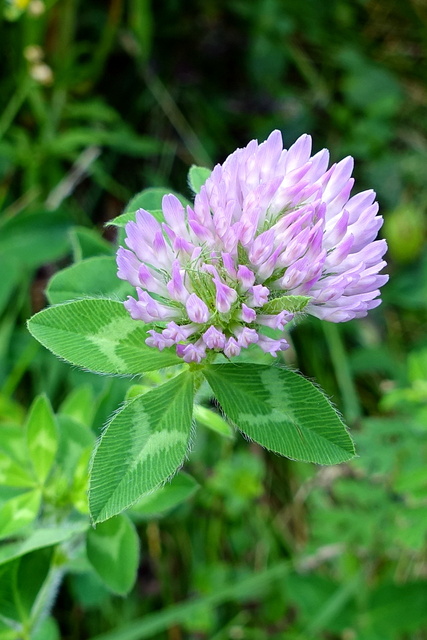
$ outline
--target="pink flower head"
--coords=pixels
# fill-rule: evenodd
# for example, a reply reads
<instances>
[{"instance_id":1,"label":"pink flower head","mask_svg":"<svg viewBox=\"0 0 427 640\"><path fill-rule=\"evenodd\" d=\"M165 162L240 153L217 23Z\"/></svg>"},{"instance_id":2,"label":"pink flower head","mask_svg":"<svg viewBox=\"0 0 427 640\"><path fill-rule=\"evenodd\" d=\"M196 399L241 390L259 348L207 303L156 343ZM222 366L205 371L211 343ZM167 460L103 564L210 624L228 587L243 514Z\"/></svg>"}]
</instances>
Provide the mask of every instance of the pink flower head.
<instances>
[{"instance_id":1,"label":"pink flower head","mask_svg":"<svg viewBox=\"0 0 427 640\"><path fill-rule=\"evenodd\" d=\"M217 165L195 199L193 206L184 207L174 195L165 196L162 205L164 222L160 223L146 210L137 211L136 220L126 225L126 248L120 248L117 255L118 275L137 289L137 299L130 296L124 304L133 318L152 324L146 344L161 350L176 344L177 354L187 362L200 363L209 351L220 351L231 358L252 344L273 355L289 347L284 337L270 338L263 334L263 326L282 332L296 313L289 301L295 296L305 304L304 312L332 322L341 322L364 316L379 303L380 288L389 277L378 273L384 268L385 240L375 240L382 223L373 191L367 191L351 196L353 160L349 157L328 168L329 154L325 149L311 156L311 138L304 134L288 149L284 149L280 132L275 130L264 143L252 140L245 148L236 150L221 165Z\"/></svg>"}]
</instances>

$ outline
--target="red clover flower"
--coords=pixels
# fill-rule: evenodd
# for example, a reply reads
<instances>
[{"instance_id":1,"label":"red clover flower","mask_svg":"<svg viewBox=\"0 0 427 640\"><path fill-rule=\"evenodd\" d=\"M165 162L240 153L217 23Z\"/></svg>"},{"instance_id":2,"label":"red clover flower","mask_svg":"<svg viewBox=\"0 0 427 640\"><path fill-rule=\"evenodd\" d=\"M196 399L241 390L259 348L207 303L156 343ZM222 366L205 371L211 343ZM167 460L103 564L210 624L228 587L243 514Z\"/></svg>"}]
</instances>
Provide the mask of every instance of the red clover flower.
<instances>
[{"instance_id":1,"label":"red clover flower","mask_svg":"<svg viewBox=\"0 0 427 640\"><path fill-rule=\"evenodd\" d=\"M235 356L254 342L264 351L274 355L290 346L282 336L274 340L263 333L263 326L282 331L300 310L328 321L341 322L365 316L369 310L380 304L379 289L389 278L378 274L386 264L382 259L387 247L385 240L375 240L383 221L372 189L349 197L355 180L351 177L354 160L349 156L328 169L329 153L325 149L311 157L311 137L303 134L287 151L283 146L280 131L274 131L262 145L253 140L244 148L236 150L221 165L217 165L195 199L194 205L185 209L174 195L166 195L161 203L165 222L160 223L147 211L140 209L136 214L136 221L126 224L126 249L121 247L117 254L118 276L136 287L137 299L129 296L124 305L133 318L152 325L146 343L159 350L176 345L176 353L187 362L201 363L209 350L222 352L228 357Z\"/></svg>"}]
</instances>

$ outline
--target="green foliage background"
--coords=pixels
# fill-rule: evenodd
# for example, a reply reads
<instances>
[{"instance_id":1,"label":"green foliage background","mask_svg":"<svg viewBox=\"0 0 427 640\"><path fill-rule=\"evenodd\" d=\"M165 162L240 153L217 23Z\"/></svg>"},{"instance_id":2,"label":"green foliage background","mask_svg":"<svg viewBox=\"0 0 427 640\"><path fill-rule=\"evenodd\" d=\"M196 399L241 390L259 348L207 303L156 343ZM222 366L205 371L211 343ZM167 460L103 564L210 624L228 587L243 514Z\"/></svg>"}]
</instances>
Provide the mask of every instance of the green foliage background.
<instances>
[{"instance_id":1,"label":"green foliage background","mask_svg":"<svg viewBox=\"0 0 427 640\"><path fill-rule=\"evenodd\" d=\"M26 422L26 413L35 395L44 391L51 401L61 428L79 435L80 470L62 494L45 498L64 507L71 494L84 513L84 467L94 435L128 392L129 380L108 380L72 369L41 348L26 331L24 321L47 304L44 292L49 278L61 268L86 257L111 255L115 230L103 224L120 213L133 193L152 186L182 191L192 163L209 167L252 138L264 139L273 128L281 128L286 145L304 132L313 134L315 150L328 146L335 161L349 153L356 158L356 189L375 188L385 219L382 235L388 239L390 283L384 288L383 305L364 320L337 326L310 320L295 328L291 337L295 348L286 353L286 362L322 385L352 428L360 457L348 464L325 469L288 461L229 435L226 424L199 432L191 459L185 466L202 487L181 485L173 491L189 500L166 500L162 515L143 504L134 519L140 536L141 558L136 585L125 599L107 590L125 591L116 575L97 574L83 556L70 569L51 617L33 638L86 638L175 640L232 639L425 640L427 616L426 536L427 318L426 180L427 152L427 10L422 0L250 0L162 0L92 0L86 3L75 0L3 0L0 36L2 63L0 74L0 454L6 453L6 435ZM0 615L8 617L27 611L52 560L47 551L36 551L0 568ZM70 478L79 460L58 452L60 462L68 461ZM159 380L148 374L140 382L148 388ZM0 626L0 639L17 638ZM2 487L1 502L12 496ZM200 400L210 407L202 388ZM27 594L16 603L16 593Z\"/></svg>"}]
</instances>

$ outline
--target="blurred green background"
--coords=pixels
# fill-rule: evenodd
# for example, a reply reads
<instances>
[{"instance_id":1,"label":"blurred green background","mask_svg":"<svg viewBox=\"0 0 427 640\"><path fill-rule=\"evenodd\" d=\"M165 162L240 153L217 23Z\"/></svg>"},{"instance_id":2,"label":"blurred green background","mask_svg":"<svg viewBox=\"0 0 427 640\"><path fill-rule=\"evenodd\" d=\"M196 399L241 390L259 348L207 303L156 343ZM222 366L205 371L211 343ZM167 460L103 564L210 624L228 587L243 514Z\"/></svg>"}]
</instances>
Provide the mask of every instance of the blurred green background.
<instances>
[{"instance_id":1,"label":"blurred green background","mask_svg":"<svg viewBox=\"0 0 427 640\"><path fill-rule=\"evenodd\" d=\"M210 167L253 138L264 139L273 128L281 129L286 147L305 131L313 135L315 151L328 146L334 161L350 153L356 159L356 190L375 188L385 220L382 234L389 242L389 283L384 289L383 304L365 319L338 326L308 319L294 330L286 362L323 386L352 429L360 457L340 467L322 468L283 460L239 438L229 439L201 429L186 468L202 486L190 500L160 516L139 522L142 556L136 587L126 599L111 595L86 565L75 567L63 585L42 640L86 638L176 640L280 639L293 640L423 640L427 638L427 473L427 262L426 229L427 181L427 6L424 0L168 0L144 0L3 0L0 27L0 423L21 422L34 395L45 390L57 411L71 391L84 388L96 404L89 424L97 434L107 416L123 399L130 383L124 380L111 381L73 370L37 345L25 330L25 319L47 304L43 293L49 278L59 269L84 257L111 253L112 232L103 224L120 213L132 194L150 186L170 187L190 197L185 178L192 163Z\"/></svg>"}]
</instances>

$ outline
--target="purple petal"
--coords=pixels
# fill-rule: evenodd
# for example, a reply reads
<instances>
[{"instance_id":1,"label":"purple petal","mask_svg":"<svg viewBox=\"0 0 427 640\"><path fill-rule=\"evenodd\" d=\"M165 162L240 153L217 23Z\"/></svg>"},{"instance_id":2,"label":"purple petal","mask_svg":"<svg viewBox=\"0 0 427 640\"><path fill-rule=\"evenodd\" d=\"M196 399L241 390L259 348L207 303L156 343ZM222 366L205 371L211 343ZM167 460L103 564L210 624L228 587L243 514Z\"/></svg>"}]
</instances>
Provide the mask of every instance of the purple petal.
<instances>
[{"instance_id":1,"label":"purple petal","mask_svg":"<svg viewBox=\"0 0 427 640\"><path fill-rule=\"evenodd\" d=\"M236 335L238 346L246 348L251 344L257 343L259 338L257 331L253 329L246 327L240 327L234 331L235 337Z\"/></svg>"},{"instance_id":2,"label":"purple petal","mask_svg":"<svg viewBox=\"0 0 427 640\"><path fill-rule=\"evenodd\" d=\"M227 340L224 350L224 354L228 357L232 357L237 356L240 354L241 348L238 344L235 338L231 337Z\"/></svg>"},{"instance_id":3,"label":"purple petal","mask_svg":"<svg viewBox=\"0 0 427 640\"><path fill-rule=\"evenodd\" d=\"M259 337L258 346L265 352L270 354L275 357L277 356L277 352L285 350L289 348L289 345L285 339L281 339L277 340L270 338L266 336L260 335Z\"/></svg>"},{"instance_id":4,"label":"purple petal","mask_svg":"<svg viewBox=\"0 0 427 640\"><path fill-rule=\"evenodd\" d=\"M269 294L270 292L268 288L264 286L260 285L256 285L249 288L248 293L248 297L247 301L249 306L254 307L260 307L267 303Z\"/></svg>"},{"instance_id":5,"label":"purple petal","mask_svg":"<svg viewBox=\"0 0 427 640\"><path fill-rule=\"evenodd\" d=\"M117 274L119 278L128 281L134 288L141 285L138 275L138 271L141 264L134 253L122 247L120 247L117 252L117 260L118 270Z\"/></svg>"},{"instance_id":6,"label":"purple petal","mask_svg":"<svg viewBox=\"0 0 427 640\"><path fill-rule=\"evenodd\" d=\"M243 265L239 265L237 273L237 278L240 284L240 290L243 292L247 291L255 282L255 274L247 267Z\"/></svg>"},{"instance_id":7,"label":"purple petal","mask_svg":"<svg viewBox=\"0 0 427 640\"><path fill-rule=\"evenodd\" d=\"M175 260L172 265L172 276L171 280L167 284L167 289L171 298L184 304L185 304L190 294L184 285L182 275L180 268L180 262L177 260Z\"/></svg>"},{"instance_id":8,"label":"purple petal","mask_svg":"<svg viewBox=\"0 0 427 640\"><path fill-rule=\"evenodd\" d=\"M239 316L239 317L243 322L248 323L254 322L256 318L256 314L255 310L249 307L245 304L243 302Z\"/></svg>"},{"instance_id":9,"label":"purple petal","mask_svg":"<svg viewBox=\"0 0 427 640\"><path fill-rule=\"evenodd\" d=\"M189 319L193 322L200 324L204 324L209 320L210 314L209 310L207 306L204 301L199 298L194 292L188 298L186 302L186 308Z\"/></svg>"},{"instance_id":10,"label":"purple petal","mask_svg":"<svg viewBox=\"0 0 427 640\"><path fill-rule=\"evenodd\" d=\"M219 330L215 327L212 324L207 331L202 336L203 340L208 348L213 349L223 349L225 345L226 340L225 336L222 331Z\"/></svg>"}]
</instances>

